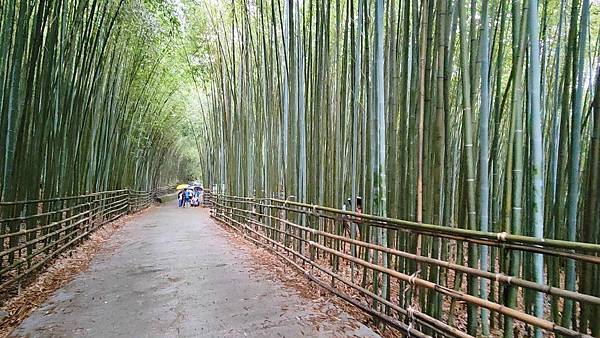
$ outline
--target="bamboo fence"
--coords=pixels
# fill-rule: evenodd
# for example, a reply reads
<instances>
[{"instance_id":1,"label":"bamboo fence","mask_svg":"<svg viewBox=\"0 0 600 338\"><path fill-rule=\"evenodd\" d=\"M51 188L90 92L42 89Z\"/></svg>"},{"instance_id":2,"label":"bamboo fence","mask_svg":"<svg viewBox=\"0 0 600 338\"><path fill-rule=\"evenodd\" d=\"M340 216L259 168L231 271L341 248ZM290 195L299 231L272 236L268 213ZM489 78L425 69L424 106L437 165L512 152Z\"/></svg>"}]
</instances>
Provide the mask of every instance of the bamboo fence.
<instances>
[{"instance_id":1,"label":"bamboo fence","mask_svg":"<svg viewBox=\"0 0 600 338\"><path fill-rule=\"evenodd\" d=\"M14 286L20 287L22 282L27 280L61 254L87 238L92 232L106 224L116 220L124 215L139 212L152 204L156 197L175 191L172 187L163 187L150 191L141 191L126 189L99 192L73 196L21 201L10 201L0 202L0 292L8 294L14 291Z\"/></svg>"},{"instance_id":2,"label":"bamboo fence","mask_svg":"<svg viewBox=\"0 0 600 338\"><path fill-rule=\"evenodd\" d=\"M476 231L405 221L273 198L252 198L206 194L212 205L211 216L218 221L231 227L256 244L267 248L304 274L309 279L384 323L407 335L418 337L436 336L471 337L453 321L461 310L449 309L436 318L419 307L418 297L431 297L436 294L444 298L446 304L460 302L479 311L486 309L496 325L492 328L498 331L505 318L510 318L525 324L523 334L529 334L538 329L558 335L577 337L590 337L587 332L579 332L565 327L549 317L527 314L519 303L514 309L503 305L498 292L488 299L481 298L479 293L470 294L466 283L462 282L463 275L482 281L492 289L515 287L524 293L533 291L543 293L547 299L554 298L571 301L580 308L584 306L594 308L600 306L600 298L594 295L538 283L519 277L493 272L468 265L466 260L461 261L452 256L446 261L430 255L411 253L400 245L401 241L388 241L387 246L371 243L368 234L382 227L392 231L392 238L398 239L404 234L415 234L440 240L440 244L452 247L473 245L499 247L505 255L514 252L530 252L557 257L562 260L573 259L580 263L599 264L600 245L587 243L543 239L499 233ZM434 268L444 270L447 277L460 278L461 282L443 285L430 280L431 276L427 271ZM371 290L373 284L385 280L384 275L390 280L387 294ZM405 268L409 264L418 265L417 273L406 273ZM349 227L356 227L357 236L350 236ZM306 226L300 225L299 219L304 219ZM341 234L338 229L345 229Z\"/></svg>"}]
</instances>

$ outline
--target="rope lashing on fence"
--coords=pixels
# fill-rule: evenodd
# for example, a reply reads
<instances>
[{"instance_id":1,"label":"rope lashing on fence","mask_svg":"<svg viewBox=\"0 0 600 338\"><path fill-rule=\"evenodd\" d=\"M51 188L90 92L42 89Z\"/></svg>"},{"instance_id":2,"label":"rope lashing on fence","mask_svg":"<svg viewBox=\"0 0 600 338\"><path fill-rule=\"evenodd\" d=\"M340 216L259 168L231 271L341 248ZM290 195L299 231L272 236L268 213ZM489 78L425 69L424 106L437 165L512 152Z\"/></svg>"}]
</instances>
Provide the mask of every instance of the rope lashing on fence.
<instances>
[{"instance_id":1,"label":"rope lashing on fence","mask_svg":"<svg viewBox=\"0 0 600 338\"><path fill-rule=\"evenodd\" d=\"M496 235L498 235L497 237L499 241L505 242L508 234L507 232L501 232Z\"/></svg>"}]
</instances>

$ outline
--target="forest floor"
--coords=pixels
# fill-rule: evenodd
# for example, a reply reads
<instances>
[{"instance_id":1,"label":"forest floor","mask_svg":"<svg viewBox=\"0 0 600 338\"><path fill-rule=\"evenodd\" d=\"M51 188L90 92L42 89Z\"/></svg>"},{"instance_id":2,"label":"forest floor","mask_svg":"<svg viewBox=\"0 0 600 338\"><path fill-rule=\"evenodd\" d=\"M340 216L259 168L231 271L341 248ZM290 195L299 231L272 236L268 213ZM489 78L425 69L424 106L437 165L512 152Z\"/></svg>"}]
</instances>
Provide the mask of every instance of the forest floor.
<instances>
[{"instance_id":1,"label":"forest floor","mask_svg":"<svg viewBox=\"0 0 600 338\"><path fill-rule=\"evenodd\" d=\"M148 211L124 224L109 240L104 242L86 269L51 295L12 332L11 336L121 336L125 337L178 336L242 337L247 336L291 337L301 336L352 337L377 337L376 333L317 291L309 295L287 285L276 274L271 267L261 264L253 251L231 239L232 235L208 217L208 209L178 209L171 202Z\"/></svg>"}]
</instances>

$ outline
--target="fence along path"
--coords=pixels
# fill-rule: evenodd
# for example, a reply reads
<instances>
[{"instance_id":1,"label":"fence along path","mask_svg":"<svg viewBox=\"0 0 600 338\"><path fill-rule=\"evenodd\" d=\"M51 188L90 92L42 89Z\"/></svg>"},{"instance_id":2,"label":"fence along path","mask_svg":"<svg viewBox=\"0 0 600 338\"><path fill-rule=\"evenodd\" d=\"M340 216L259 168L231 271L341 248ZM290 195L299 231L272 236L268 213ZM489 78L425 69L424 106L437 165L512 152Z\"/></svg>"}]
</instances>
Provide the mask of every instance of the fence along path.
<instances>
[{"instance_id":1,"label":"fence along path","mask_svg":"<svg viewBox=\"0 0 600 338\"><path fill-rule=\"evenodd\" d=\"M0 202L0 293L8 295L15 291L15 287L38 270L42 268L61 253L73 247L95 230L129 213L137 212L149 206L152 202L154 197L168 192L171 188L164 187L150 191L141 191L126 189L99 192L75 196L12 202Z\"/></svg>"},{"instance_id":2,"label":"fence along path","mask_svg":"<svg viewBox=\"0 0 600 338\"><path fill-rule=\"evenodd\" d=\"M543 254L545 259L553 257L562 263L571 259L579 263L600 264L600 245L594 244L511 235L506 233L491 233L405 221L272 198L259 199L215 194L212 198L212 217L242 233L245 238L274 252L314 282L405 334L415 337L426 337L432 334L457 337L471 337L454 325L454 313L456 302L462 302L492 311L492 321L501 323L506 316L549 332L565 336L590 337L587 333L564 327L550 318L539 318L525 312L523 307L511 308L503 305L498 294L486 300L468 292L465 283L455 281L464 274L468 278L476 278L495 290L514 288L523 292L541 292L551 297L573 300L581 310L600 313L600 299L597 295L587 294L559 287L540 284L521 278L471 267L457 259L444 261L424 250L417 254L409 252L401 245L407 240L418 240L418 236L430 236L450 250L471 245L486 245L500 250L502 254L512 251ZM432 316L418 306L418 297L442 297L451 307ZM391 240L385 247L368 241L368 234L379 229L386 229ZM386 277L390 279L388 295L382 294L376 285L383 283ZM438 278L443 271L446 277L455 276L454 280ZM347 292L340 283L352 289L352 293Z\"/></svg>"}]
</instances>

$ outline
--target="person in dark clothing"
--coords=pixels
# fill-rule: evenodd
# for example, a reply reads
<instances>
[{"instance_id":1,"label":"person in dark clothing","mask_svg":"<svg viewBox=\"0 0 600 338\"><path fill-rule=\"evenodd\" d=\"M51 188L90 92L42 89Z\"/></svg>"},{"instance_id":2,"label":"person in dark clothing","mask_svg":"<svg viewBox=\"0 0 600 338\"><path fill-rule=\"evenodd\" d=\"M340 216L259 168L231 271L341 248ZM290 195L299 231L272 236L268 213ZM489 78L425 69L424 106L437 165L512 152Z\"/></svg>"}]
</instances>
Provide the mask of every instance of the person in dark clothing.
<instances>
[{"instance_id":1,"label":"person in dark clothing","mask_svg":"<svg viewBox=\"0 0 600 338\"><path fill-rule=\"evenodd\" d=\"M355 223L357 225L361 223L361 217L345 216L343 222L344 232L350 236L351 230L351 223ZM362 211L362 201L361 197L356 196L356 213L361 215ZM348 198L344 206L346 210L350 211L354 211L352 207L352 198ZM358 227L356 227L356 235L360 238L360 233Z\"/></svg>"},{"instance_id":2,"label":"person in dark clothing","mask_svg":"<svg viewBox=\"0 0 600 338\"><path fill-rule=\"evenodd\" d=\"M181 208L185 207L185 205L184 190L182 190L178 192L178 207Z\"/></svg>"}]
</instances>

